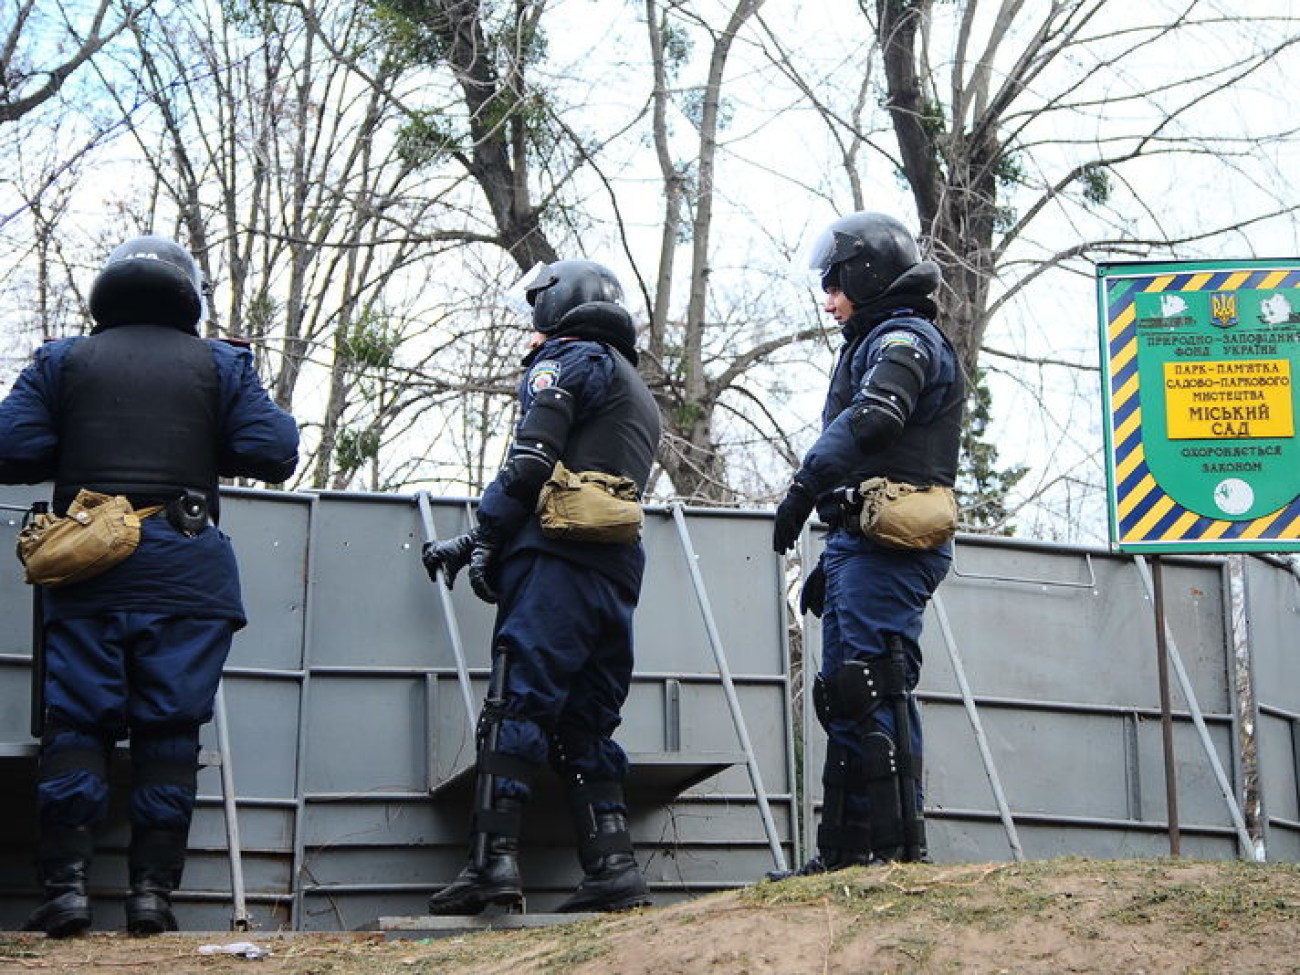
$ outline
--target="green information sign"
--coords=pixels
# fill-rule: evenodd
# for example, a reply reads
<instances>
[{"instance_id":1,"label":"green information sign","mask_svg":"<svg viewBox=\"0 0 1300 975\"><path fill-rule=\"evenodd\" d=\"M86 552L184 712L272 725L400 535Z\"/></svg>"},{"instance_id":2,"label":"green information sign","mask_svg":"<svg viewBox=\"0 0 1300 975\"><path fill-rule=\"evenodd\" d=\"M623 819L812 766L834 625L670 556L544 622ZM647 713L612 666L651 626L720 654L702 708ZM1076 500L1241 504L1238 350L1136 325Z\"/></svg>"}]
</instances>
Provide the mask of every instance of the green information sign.
<instances>
[{"instance_id":1,"label":"green information sign","mask_svg":"<svg viewBox=\"0 0 1300 975\"><path fill-rule=\"evenodd\" d=\"M1098 267L1111 541L1120 550L1159 552L1278 551L1300 549L1300 444L1297 440L1297 383L1300 379L1300 260L1103 264Z\"/></svg>"}]
</instances>

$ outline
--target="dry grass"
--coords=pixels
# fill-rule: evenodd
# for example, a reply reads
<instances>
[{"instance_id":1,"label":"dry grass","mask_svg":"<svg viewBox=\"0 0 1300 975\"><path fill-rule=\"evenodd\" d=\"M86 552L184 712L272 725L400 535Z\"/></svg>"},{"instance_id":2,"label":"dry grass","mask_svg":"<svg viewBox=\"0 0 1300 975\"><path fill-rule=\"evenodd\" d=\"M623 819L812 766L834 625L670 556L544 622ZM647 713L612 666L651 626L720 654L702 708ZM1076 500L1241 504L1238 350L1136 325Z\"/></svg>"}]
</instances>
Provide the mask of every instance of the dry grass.
<instances>
[{"instance_id":1,"label":"dry grass","mask_svg":"<svg viewBox=\"0 0 1300 975\"><path fill-rule=\"evenodd\" d=\"M143 971L180 975L252 971L265 975L608 975L661 975L705 973L736 975L856 975L861 972L988 973L1266 973L1300 972L1300 868L1295 865L1155 860L1105 861L1064 859L1020 864L899 865L787 880L626 914L546 928L427 939L386 940L378 935L313 935L261 939L274 953L262 962L195 955L196 947L214 936L180 935L141 940L103 934L61 943L25 935L0 936L0 971L90 975Z\"/></svg>"}]
</instances>

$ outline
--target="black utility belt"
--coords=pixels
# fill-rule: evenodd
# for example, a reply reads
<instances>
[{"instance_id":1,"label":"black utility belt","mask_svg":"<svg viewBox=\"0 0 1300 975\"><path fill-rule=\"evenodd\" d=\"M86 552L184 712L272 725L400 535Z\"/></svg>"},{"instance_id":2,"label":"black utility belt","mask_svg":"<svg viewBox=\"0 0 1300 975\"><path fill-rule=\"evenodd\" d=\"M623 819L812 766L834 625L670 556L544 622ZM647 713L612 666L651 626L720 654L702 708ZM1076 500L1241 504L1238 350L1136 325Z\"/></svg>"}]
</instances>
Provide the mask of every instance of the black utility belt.
<instances>
[{"instance_id":1,"label":"black utility belt","mask_svg":"<svg viewBox=\"0 0 1300 975\"><path fill-rule=\"evenodd\" d=\"M863 508L863 496L856 486L841 486L830 493L832 504L827 506L827 515L824 519L832 530L842 530L852 534L863 534L861 526L861 515Z\"/></svg>"}]
</instances>

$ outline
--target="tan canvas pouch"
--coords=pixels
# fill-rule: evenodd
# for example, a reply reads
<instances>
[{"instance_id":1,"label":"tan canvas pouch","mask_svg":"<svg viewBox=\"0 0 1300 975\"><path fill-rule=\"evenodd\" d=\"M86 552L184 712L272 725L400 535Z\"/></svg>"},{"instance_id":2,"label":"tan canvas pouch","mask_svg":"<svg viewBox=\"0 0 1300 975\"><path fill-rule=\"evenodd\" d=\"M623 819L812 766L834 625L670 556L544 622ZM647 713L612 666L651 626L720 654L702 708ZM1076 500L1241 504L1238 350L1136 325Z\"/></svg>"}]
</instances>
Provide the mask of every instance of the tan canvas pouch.
<instances>
[{"instance_id":1,"label":"tan canvas pouch","mask_svg":"<svg viewBox=\"0 0 1300 975\"><path fill-rule=\"evenodd\" d=\"M543 533L549 538L565 540L619 544L632 544L640 538L643 521L643 514L635 483L629 478L598 472L571 472L561 462L557 462L551 475L540 492L537 509Z\"/></svg>"},{"instance_id":2,"label":"tan canvas pouch","mask_svg":"<svg viewBox=\"0 0 1300 975\"><path fill-rule=\"evenodd\" d=\"M138 547L141 530L141 520L161 510L160 505L135 511L128 499L122 496L112 496L81 489L63 517L48 513L36 515L19 533L16 552L26 569L25 582L53 587L77 583L98 575L125 560Z\"/></svg>"},{"instance_id":3,"label":"tan canvas pouch","mask_svg":"<svg viewBox=\"0 0 1300 975\"><path fill-rule=\"evenodd\" d=\"M906 549L933 549L951 539L956 531L958 512L954 491L951 487L937 486L921 487L876 476L862 482L860 488L863 499L860 526L864 535L883 545Z\"/></svg>"}]
</instances>

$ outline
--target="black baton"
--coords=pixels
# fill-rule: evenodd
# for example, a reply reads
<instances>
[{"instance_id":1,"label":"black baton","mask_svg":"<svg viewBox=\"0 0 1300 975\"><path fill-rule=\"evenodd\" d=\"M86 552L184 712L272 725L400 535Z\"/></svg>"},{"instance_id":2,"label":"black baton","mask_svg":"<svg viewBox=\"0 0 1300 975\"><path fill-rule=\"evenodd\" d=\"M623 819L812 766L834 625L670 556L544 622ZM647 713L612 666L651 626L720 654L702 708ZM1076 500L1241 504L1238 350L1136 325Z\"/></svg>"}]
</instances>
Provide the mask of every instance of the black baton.
<instances>
[{"instance_id":1,"label":"black baton","mask_svg":"<svg viewBox=\"0 0 1300 975\"><path fill-rule=\"evenodd\" d=\"M903 826L904 862L920 861L922 855L923 837L922 811L917 799L916 757L913 750L911 713L907 688L906 661L902 638L895 634L890 637L890 660L900 692L892 696L896 742L899 758L899 795Z\"/></svg>"},{"instance_id":2,"label":"black baton","mask_svg":"<svg viewBox=\"0 0 1300 975\"><path fill-rule=\"evenodd\" d=\"M489 816L493 809L496 776L485 768L495 756L503 713L508 661L507 651L503 645L494 649L487 694L482 708L475 800L475 818ZM472 861L477 871L485 869L487 862L489 830L480 822L475 827L472 855Z\"/></svg>"}]
</instances>

